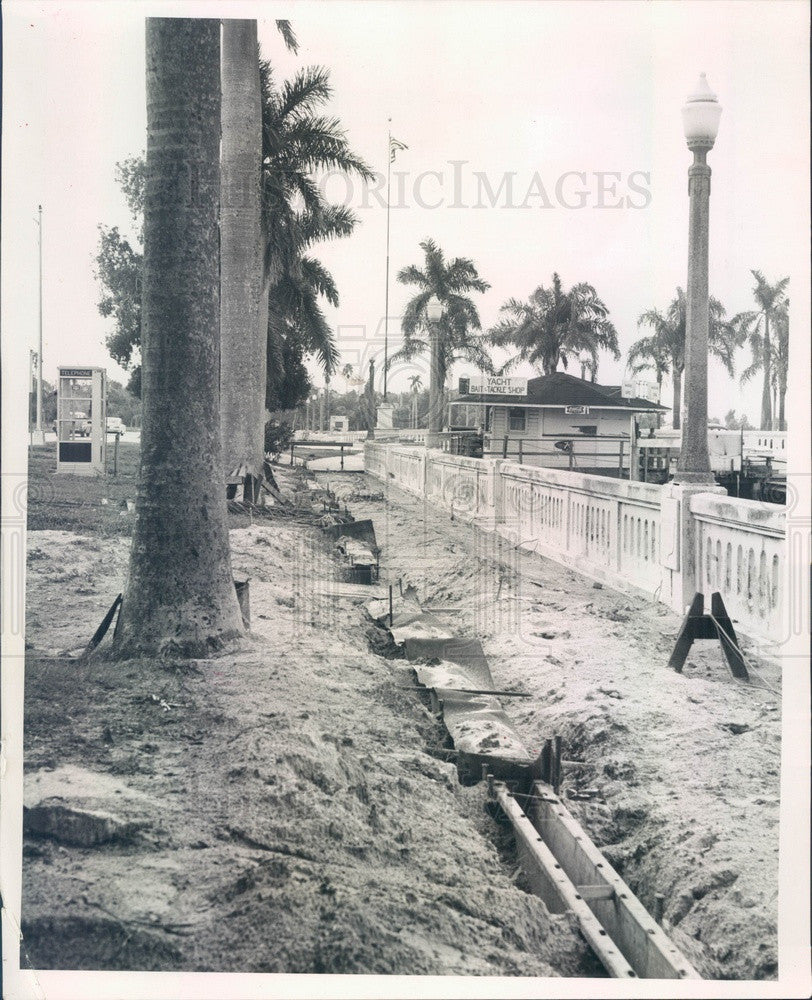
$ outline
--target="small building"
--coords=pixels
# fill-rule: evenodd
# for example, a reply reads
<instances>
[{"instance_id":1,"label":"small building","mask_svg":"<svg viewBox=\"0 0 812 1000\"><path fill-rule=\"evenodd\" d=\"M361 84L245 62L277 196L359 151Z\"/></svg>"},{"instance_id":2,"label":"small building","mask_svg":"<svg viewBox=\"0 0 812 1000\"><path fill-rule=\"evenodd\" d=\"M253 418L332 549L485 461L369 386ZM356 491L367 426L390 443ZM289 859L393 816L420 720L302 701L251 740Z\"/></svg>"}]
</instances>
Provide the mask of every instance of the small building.
<instances>
[{"instance_id":1,"label":"small building","mask_svg":"<svg viewBox=\"0 0 812 1000\"><path fill-rule=\"evenodd\" d=\"M78 475L106 475L107 393L106 369L99 367L59 366L57 389L57 417L55 423L57 442L57 459L56 472Z\"/></svg>"},{"instance_id":2,"label":"small building","mask_svg":"<svg viewBox=\"0 0 812 1000\"><path fill-rule=\"evenodd\" d=\"M529 379L479 377L460 380L460 394L453 403L479 409L477 424L484 430L483 457L505 457L524 464L627 477L633 465L631 451L635 435L635 418L641 413L664 413L667 408L650 400L630 395L628 386L604 386L561 372Z\"/></svg>"}]
</instances>

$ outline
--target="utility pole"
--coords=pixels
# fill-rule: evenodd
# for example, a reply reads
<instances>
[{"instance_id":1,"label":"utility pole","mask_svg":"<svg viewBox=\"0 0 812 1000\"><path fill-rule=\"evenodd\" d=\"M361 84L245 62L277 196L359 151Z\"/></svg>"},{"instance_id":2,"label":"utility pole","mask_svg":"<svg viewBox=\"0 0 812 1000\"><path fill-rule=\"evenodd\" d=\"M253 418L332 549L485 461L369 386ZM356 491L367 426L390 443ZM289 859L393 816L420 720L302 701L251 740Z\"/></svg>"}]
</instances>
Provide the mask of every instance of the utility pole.
<instances>
[{"instance_id":1,"label":"utility pole","mask_svg":"<svg viewBox=\"0 0 812 1000\"><path fill-rule=\"evenodd\" d=\"M38 334L39 338L37 360L36 413L36 425L35 430L41 444L45 444L43 421L42 376L43 370L43 315L42 292L42 206L38 205L38 228L39 283L38 296L38 307L39 329Z\"/></svg>"}]
</instances>

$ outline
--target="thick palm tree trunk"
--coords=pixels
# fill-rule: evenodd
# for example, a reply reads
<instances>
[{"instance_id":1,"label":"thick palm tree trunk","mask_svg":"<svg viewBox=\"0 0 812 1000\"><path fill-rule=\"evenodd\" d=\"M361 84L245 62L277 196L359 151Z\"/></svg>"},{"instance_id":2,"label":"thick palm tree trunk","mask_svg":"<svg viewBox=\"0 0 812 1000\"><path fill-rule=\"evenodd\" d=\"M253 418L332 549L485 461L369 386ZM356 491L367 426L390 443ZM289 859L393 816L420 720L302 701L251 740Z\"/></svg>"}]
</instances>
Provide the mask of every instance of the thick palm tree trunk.
<instances>
[{"instance_id":1,"label":"thick palm tree trunk","mask_svg":"<svg viewBox=\"0 0 812 1000\"><path fill-rule=\"evenodd\" d=\"M764 331L762 361L763 373L762 407L761 418L761 429L768 430L772 429L771 381L771 366L769 315L765 312L764 317Z\"/></svg>"},{"instance_id":2,"label":"thick palm tree trunk","mask_svg":"<svg viewBox=\"0 0 812 1000\"><path fill-rule=\"evenodd\" d=\"M129 577L113 646L117 656L154 655L204 656L243 629L231 571L221 455L219 408L219 352L220 22L213 19L148 18L146 24L147 134L142 334L142 420L141 459Z\"/></svg>"},{"instance_id":3,"label":"thick palm tree trunk","mask_svg":"<svg viewBox=\"0 0 812 1000\"><path fill-rule=\"evenodd\" d=\"M221 373L220 380L224 471L228 479L243 479L247 496L253 500L257 480L263 475L267 320L262 325L263 257L260 200L261 162L261 103L256 20L223 20L222 87L221 268Z\"/></svg>"},{"instance_id":4,"label":"thick palm tree trunk","mask_svg":"<svg viewBox=\"0 0 812 1000\"><path fill-rule=\"evenodd\" d=\"M682 387L682 371L675 367L673 371L672 425L673 429L681 429L681 423Z\"/></svg>"},{"instance_id":5,"label":"thick palm tree trunk","mask_svg":"<svg viewBox=\"0 0 812 1000\"><path fill-rule=\"evenodd\" d=\"M331 410L330 387L330 381L329 377L326 377L325 392L325 415L326 419L325 424L325 430L330 430Z\"/></svg>"}]
</instances>

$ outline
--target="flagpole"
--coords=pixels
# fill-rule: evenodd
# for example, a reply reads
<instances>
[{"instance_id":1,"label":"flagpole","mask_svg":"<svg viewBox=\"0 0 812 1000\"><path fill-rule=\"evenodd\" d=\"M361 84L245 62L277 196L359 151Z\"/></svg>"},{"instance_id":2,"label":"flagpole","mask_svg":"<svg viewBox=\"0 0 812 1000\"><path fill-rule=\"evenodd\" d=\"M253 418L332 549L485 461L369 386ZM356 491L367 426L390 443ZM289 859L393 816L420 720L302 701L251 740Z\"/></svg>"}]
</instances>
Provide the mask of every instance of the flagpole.
<instances>
[{"instance_id":1,"label":"flagpole","mask_svg":"<svg viewBox=\"0 0 812 1000\"><path fill-rule=\"evenodd\" d=\"M383 400L387 400L388 352L388 321L390 246L390 194L392 153L391 136L391 128L388 132L387 155L387 197L386 242L385 319L384 365Z\"/></svg>"},{"instance_id":2,"label":"flagpole","mask_svg":"<svg viewBox=\"0 0 812 1000\"><path fill-rule=\"evenodd\" d=\"M38 225L39 284L38 295L38 314L39 318L38 327L39 331L37 369L36 422L36 430L40 444L45 445L45 435L43 421L43 328L42 263L42 206L39 204L37 221Z\"/></svg>"}]
</instances>

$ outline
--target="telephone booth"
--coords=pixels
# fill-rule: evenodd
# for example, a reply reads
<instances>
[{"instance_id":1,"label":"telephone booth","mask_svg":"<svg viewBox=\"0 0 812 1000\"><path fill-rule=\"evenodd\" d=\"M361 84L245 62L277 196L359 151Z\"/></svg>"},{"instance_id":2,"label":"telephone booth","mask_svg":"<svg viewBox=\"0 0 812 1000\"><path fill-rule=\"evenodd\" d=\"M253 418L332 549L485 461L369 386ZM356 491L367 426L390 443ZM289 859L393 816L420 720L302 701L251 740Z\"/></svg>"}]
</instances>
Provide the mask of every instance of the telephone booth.
<instances>
[{"instance_id":1,"label":"telephone booth","mask_svg":"<svg viewBox=\"0 0 812 1000\"><path fill-rule=\"evenodd\" d=\"M58 380L56 432L57 436L57 472L85 475L104 475L106 471L106 421L107 389L105 369L97 367L60 367Z\"/></svg>"}]
</instances>

